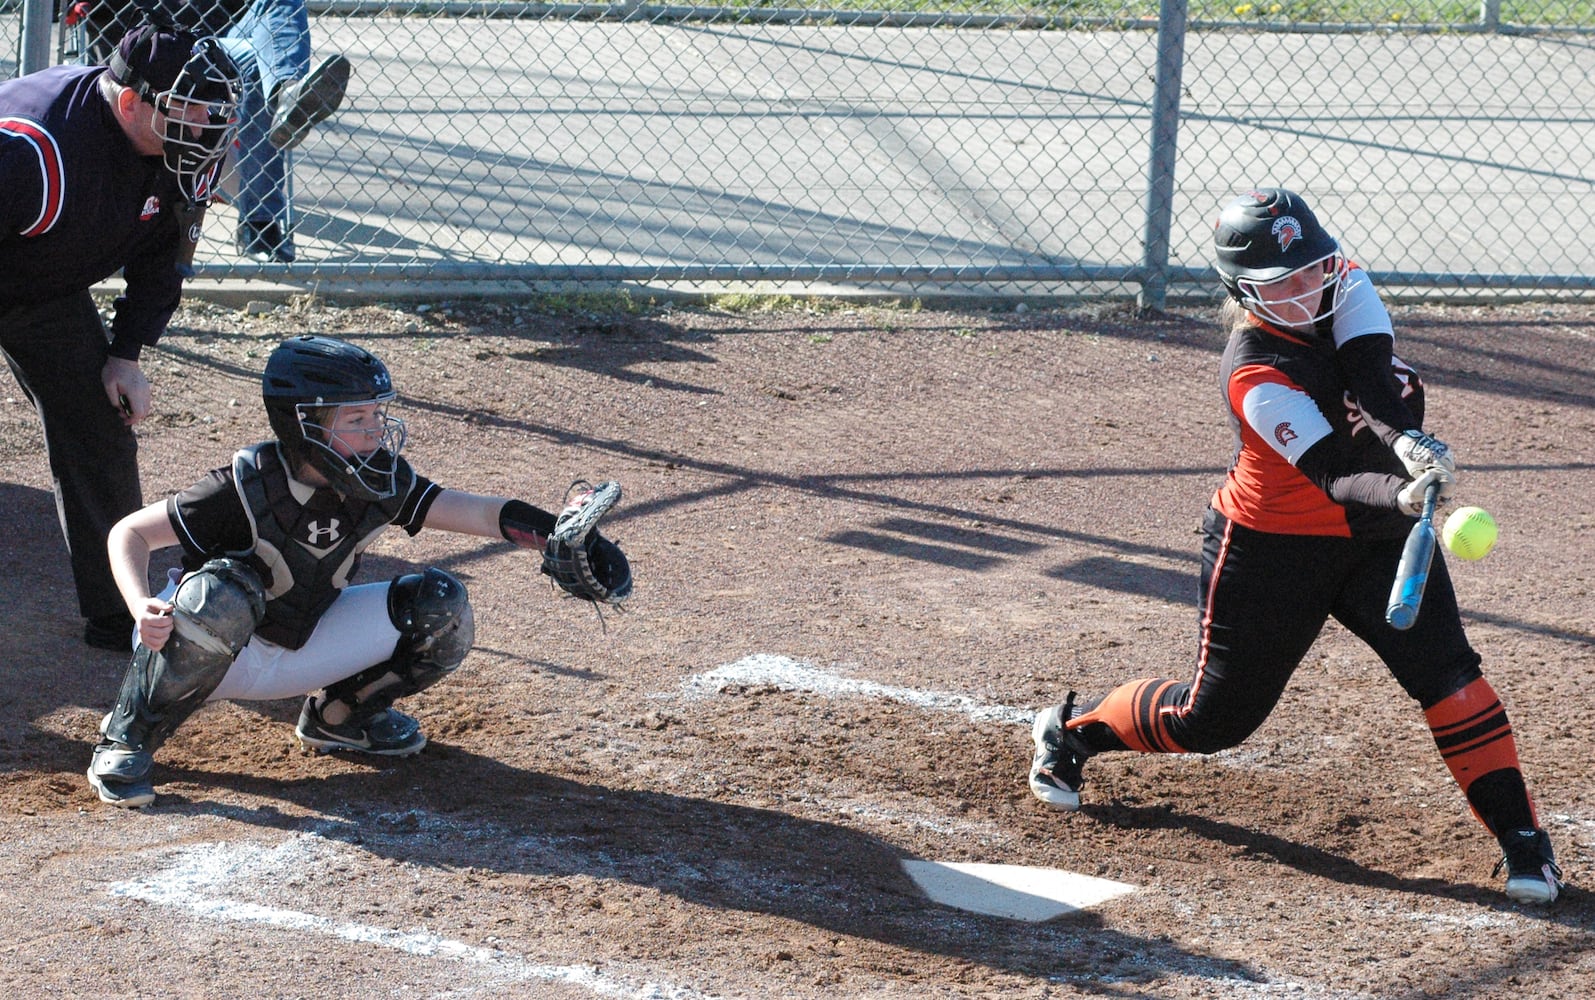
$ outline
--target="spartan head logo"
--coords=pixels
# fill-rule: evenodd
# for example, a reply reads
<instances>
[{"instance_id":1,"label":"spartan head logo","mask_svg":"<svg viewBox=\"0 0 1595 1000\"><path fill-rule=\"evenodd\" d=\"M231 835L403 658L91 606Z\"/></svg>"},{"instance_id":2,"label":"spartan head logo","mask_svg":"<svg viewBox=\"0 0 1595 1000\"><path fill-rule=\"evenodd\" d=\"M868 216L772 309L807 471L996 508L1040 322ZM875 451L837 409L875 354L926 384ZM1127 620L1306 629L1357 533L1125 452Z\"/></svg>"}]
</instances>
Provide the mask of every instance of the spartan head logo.
<instances>
[{"instance_id":1,"label":"spartan head logo","mask_svg":"<svg viewBox=\"0 0 1595 1000\"><path fill-rule=\"evenodd\" d=\"M1273 435L1276 441L1282 446L1286 446L1291 442L1297 439L1298 435L1288 421L1276 425L1273 431Z\"/></svg>"},{"instance_id":2,"label":"spartan head logo","mask_svg":"<svg viewBox=\"0 0 1595 1000\"><path fill-rule=\"evenodd\" d=\"M1278 242L1282 252L1287 252L1292 244L1303 235L1302 226L1296 218L1291 216L1281 216L1272 223L1271 231Z\"/></svg>"}]
</instances>

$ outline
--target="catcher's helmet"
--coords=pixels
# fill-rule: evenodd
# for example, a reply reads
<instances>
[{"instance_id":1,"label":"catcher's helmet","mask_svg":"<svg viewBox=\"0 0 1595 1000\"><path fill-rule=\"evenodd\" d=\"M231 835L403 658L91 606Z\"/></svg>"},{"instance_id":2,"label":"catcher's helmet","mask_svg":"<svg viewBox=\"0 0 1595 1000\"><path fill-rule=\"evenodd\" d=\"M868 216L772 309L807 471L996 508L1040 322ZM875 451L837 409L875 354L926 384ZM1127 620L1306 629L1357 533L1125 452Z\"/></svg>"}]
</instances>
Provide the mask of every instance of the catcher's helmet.
<instances>
[{"instance_id":1,"label":"catcher's helmet","mask_svg":"<svg viewBox=\"0 0 1595 1000\"><path fill-rule=\"evenodd\" d=\"M184 30L158 28L145 22L128 33L108 59L109 75L114 81L133 90L151 109L152 127L157 126L156 115L162 116L163 155L165 166L177 177L182 195L194 204L208 202L236 118L235 113L241 87L239 70L214 37L199 37Z\"/></svg>"},{"instance_id":2,"label":"catcher's helmet","mask_svg":"<svg viewBox=\"0 0 1595 1000\"><path fill-rule=\"evenodd\" d=\"M1250 311L1287 326L1302 325L1274 309L1283 302L1259 294L1259 289L1311 268L1321 269L1323 284L1310 293L1320 300L1296 303L1312 320L1330 316L1340 302L1342 290L1337 284L1343 268L1339 243L1325 231L1306 202L1296 193L1280 188L1257 189L1234 199L1222 209L1215 227L1216 268L1227 293Z\"/></svg>"},{"instance_id":3,"label":"catcher's helmet","mask_svg":"<svg viewBox=\"0 0 1595 1000\"><path fill-rule=\"evenodd\" d=\"M263 396L269 422L294 468L305 462L324 475L339 493L360 499L381 500L396 495L398 458L406 437L404 421L386 415L385 406L396 398L387 368L377 357L359 347L333 338L305 334L283 342L269 356L263 378ZM332 446L329 428L339 406L377 405L377 423L369 438L376 447L345 458Z\"/></svg>"}]
</instances>

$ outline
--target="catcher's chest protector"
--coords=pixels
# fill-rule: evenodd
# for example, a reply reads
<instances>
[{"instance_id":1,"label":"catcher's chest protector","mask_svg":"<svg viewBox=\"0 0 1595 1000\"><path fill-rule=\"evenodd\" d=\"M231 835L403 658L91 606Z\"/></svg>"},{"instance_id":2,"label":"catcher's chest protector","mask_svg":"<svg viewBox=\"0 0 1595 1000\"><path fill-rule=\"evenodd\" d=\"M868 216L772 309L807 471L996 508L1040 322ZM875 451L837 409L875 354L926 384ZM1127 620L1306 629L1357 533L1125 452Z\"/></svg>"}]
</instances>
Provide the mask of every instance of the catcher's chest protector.
<instances>
[{"instance_id":1,"label":"catcher's chest protector","mask_svg":"<svg viewBox=\"0 0 1595 1000\"><path fill-rule=\"evenodd\" d=\"M376 502L343 499L330 489L318 489L306 504L295 498L281 453L273 441L240 450L233 459L234 482L248 514L255 539L252 556L265 575L269 598L265 622L256 630L262 637L292 650L302 647L322 615L357 572L360 555L393 520L415 481L413 470L400 459L400 491L392 498Z\"/></svg>"}]
</instances>

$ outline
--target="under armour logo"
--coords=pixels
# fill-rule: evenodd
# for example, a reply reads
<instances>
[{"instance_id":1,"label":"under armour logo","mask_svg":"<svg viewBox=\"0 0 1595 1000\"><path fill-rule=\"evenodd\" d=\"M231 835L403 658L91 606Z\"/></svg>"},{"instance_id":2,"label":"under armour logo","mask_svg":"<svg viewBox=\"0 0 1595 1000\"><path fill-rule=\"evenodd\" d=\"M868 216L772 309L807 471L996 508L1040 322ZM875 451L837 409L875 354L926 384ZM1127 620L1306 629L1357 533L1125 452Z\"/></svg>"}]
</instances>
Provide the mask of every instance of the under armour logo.
<instances>
[{"instance_id":1,"label":"under armour logo","mask_svg":"<svg viewBox=\"0 0 1595 1000\"><path fill-rule=\"evenodd\" d=\"M325 525L317 521L312 521L306 526L305 541L312 546L319 546L323 544L322 540L325 536L325 544L329 545L337 541L340 536L340 521L336 518L329 518Z\"/></svg>"}]
</instances>

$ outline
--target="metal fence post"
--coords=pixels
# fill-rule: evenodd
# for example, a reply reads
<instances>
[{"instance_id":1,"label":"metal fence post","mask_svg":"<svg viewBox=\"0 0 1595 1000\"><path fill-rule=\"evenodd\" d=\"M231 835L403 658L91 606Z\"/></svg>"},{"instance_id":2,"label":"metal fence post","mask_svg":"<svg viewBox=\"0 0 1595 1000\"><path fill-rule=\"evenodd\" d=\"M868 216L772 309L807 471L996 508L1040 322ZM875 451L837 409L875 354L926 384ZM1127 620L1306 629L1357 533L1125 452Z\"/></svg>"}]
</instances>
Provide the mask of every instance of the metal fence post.
<instances>
[{"instance_id":1,"label":"metal fence post","mask_svg":"<svg viewBox=\"0 0 1595 1000\"><path fill-rule=\"evenodd\" d=\"M1155 88L1152 112L1142 268L1143 273L1137 305L1143 310L1162 311L1166 298L1174 185L1188 0L1162 0L1160 7Z\"/></svg>"},{"instance_id":2,"label":"metal fence post","mask_svg":"<svg viewBox=\"0 0 1595 1000\"><path fill-rule=\"evenodd\" d=\"M1480 13L1480 23L1486 31L1493 34L1498 32L1500 27L1501 0L1481 0Z\"/></svg>"},{"instance_id":3,"label":"metal fence post","mask_svg":"<svg viewBox=\"0 0 1595 1000\"><path fill-rule=\"evenodd\" d=\"M19 75L25 75L47 68L51 61L51 48L50 43L53 8L51 0L23 0L22 34L19 56Z\"/></svg>"}]
</instances>

